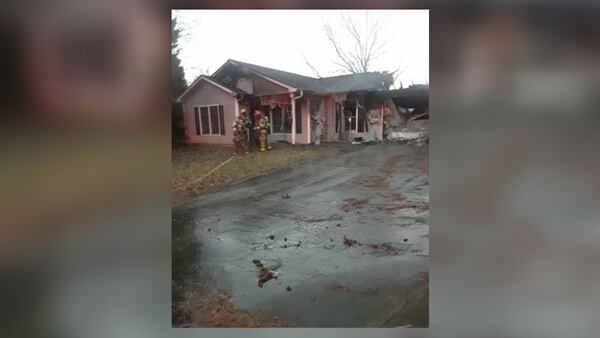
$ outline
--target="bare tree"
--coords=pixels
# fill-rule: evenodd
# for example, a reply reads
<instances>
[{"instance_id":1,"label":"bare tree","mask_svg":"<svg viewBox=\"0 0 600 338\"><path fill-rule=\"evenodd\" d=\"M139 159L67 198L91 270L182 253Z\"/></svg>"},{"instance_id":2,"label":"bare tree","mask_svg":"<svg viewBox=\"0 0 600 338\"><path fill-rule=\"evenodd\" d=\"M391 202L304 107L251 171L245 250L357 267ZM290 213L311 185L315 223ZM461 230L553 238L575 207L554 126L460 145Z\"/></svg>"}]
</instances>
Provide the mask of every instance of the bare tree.
<instances>
[{"instance_id":1,"label":"bare tree","mask_svg":"<svg viewBox=\"0 0 600 338\"><path fill-rule=\"evenodd\" d=\"M304 53L302 52L300 52L302 56L304 61L308 67L312 70L317 78L319 78L321 77L319 72L318 71L306 57Z\"/></svg>"},{"instance_id":2,"label":"bare tree","mask_svg":"<svg viewBox=\"0 0 600 338\"><path fill-rule=\"evenodd\" d=\"M404 69L404 67L400 67L395 70L391 72L389 73L391 73L393 77L392 88L396 89L400 89L403 88L403 84L402 81L399 80L399 76L403 73Z\"/></svg>"},{"instance_id":3,"label":"bare tree","mask_svg":"<svg viewBox=\"0 0 600 338\"><path fill-rule=\"evenodd\" d=\"M342 13L339 27L335 27L329 22L324 25L324 31L327 39L335 51L336 58L333 63L341 67L343 71L351 73L363 73L371 71L374 61L385 52L391 40L385 40L382 33L384 29L385 24L381 17L373 16L369 12L356 16Z\"/></svg>"}]
</instances>

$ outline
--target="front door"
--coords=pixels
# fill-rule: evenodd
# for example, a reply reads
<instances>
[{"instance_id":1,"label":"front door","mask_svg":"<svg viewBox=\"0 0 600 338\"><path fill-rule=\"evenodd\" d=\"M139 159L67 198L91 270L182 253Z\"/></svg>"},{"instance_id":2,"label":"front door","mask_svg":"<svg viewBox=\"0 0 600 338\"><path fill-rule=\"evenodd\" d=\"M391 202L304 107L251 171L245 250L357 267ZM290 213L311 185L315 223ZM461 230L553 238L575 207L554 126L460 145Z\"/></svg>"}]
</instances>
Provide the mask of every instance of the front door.
<instances>
[{"instance_id":1,"label":"front door","mask_svg":"<svg viewBox=\"0 0 600 338\"><path fill-rule=\"evenodd\" d=\"M343 108L343 120L341 124L340 140L347 141L352 141L354 137L363 137L367 135L369 126L367 121L365 108L360 97L356 98L351 98L344 102L342 106Z\"/></svg>"}]
</instances>

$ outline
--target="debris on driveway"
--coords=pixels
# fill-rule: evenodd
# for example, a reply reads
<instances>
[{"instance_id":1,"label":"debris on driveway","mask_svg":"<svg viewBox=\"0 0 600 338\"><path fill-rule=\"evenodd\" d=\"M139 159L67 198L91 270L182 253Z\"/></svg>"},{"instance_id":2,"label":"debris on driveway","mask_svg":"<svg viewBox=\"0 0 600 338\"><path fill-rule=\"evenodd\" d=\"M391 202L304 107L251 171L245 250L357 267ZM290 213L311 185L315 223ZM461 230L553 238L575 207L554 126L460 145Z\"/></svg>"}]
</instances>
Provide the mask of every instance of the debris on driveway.
<instances>
[{"instance_id":1,"label":"debris on driveway","mask_svg":"<svg viewBox=\"0 0 600 338\"><path fill-rule=\"evenodd\" d=\"M343 218L340 215L335 214L325 217L311 217L307 218L299 217L295 218L299 221L309 223L316 223L334 221L339 221Z\"/></svg>"},{"instance_id":2,"label":"debris on driveway","mask_svg":"<svg viewBox=\"0 0 600 338\"><path fill-rule=\"evenodd\" d=\"M428 143L429 139L428 132L422 131L418 131L407 130L401 131L390 132L387 137L387 140L401 143L412 144L419 146L422 146Z\"/></svg>"},{"instance_id":3,"label":"debris on driveway","mask_svg":"<svg viewBox=\"0 0 600 338\"><path fill-rule=\"evenodd\" d=\"M340 208L346 212L353 209L362 207L363 205L367 204L369 200L367 199L347 198L348 199L344 199L344 203Z\"/></svg>"},{"instance_id":4,"label":"debris on driveway","mask_svg":"<svg viewBox=\"0 0 600 338\"><path fill-rule=\"evenodd\" d=\"M371 254L378 256L386 256L399 255L406 252L410 249L411 245L402 243L400 246L396 246L391 243L387 242L380 244L368 244L368 246L371 250Z\"/></svg>"},{"instance_id":5,"label":"debris on driveway","mask_svg":"<svg viewBox=\"0 0 600 338\"><path fill-rule=\"evenodd\" d=\"M429 210L429 203L427 202L401 200L396 203L388 205L380 205L375 208L382 211L388 214L393 214L395 211L400 210L409 209L413 209L415 213L421 213Z\"/></svg>"},{"instance_id":6,"label":"debris on driveway","mask_svg":"<svg viewBox=\"0 0 600 338\"><path fill-rule=\"evenodd\" d=\"M302 166L291 172L285 171L217 193L212 197L175 210L176 224L183 229L189 225L189 239L198 242L201 250L185 254L190 269L200 267L208 273L196 274L198 282L212 290L217 287L224 287L232 291L235 304L255 314L276 310L275 314L291 320L290 325L333 326L379 324L382 314L394 313L412 291L415 281L406 279L414 272L427 271L429 248L427 236L429 213L419 211L428 207L427 164L427 149L387 144L370 147L369 152L354 150L355 157L344 159L342 165L328 160L318 171ZM378 176L387 188L379 189L353 185L356 179ZM279 201L293 185L294 201ZM359 204L346 213L341 209L346 198L346 205ZM334 313L329 319L315 313L315 308L323 313ZM339 304L352 307L352 311L339 311ZM280 261L286 264L277 269L271 267ZM216 223L215 213L222 215L221 223ZM398 207L390 215L384 209ZM206 228L216 226L214 236ZM184 281L192 274L181 274ZM257 195L256 191L272 192ZM215 209L215 201L222 203Z\"/></svg>"},{"instance_id":7,"label":"debris on driveway","mask_svg":"<svg viewBox=\"0 0 600 338\"><path fill-rule=\"evenodd\" d=\"M343 241L343 242L345 245L350 247L358 243L357 240L347 238L344 234Z\"/></svg>"},{"instance_id":8,"label":"debris on driveway","mask_svg":"<svg viewBox=\"0 0 600 338\"><path fill-rule=\"evenodd\" d=\"M299 241L295 243L292 242L284 243L284 245L280 247L282 248L295 247L299 248L301 244L301 241Z\"/></svg>"},{"instance_id":9,"label":"debris on driveway","mask_svg":"<svg viewBox=\"0 0 600 338\"><path fill-rule=\"evenodd\" d=\"M265 267L263 263L259 260L255 259L251 262L257 267L258 286L262 288L264 284L268 281L272 279L278 279L278 273L277 269L281 268L281 264L277 264L269 267Z\"/></svg>"}]
</instances>

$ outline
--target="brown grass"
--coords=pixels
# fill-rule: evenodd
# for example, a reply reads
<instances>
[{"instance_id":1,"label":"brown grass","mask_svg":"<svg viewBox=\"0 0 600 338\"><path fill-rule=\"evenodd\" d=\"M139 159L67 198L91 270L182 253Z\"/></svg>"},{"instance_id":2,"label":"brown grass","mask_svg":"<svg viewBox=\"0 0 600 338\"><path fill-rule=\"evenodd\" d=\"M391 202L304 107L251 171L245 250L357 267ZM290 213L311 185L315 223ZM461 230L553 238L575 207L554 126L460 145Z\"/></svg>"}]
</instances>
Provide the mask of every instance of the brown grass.
<instances>
[{"instance_id":1,"label":"brown grass","mask_svg":"<svg viewBox=\"0 0 600 338\"><path fill-rule=\"evenodd\" d=\"M172 192L172 204L176 205L196 196L217 190L221 186L255 177L280 169L290 167L302 160L313 159L324 155L335 149L335 144L307 145L292 145L276 143L271 151L263 152L255 151L248 154L241 154L206 177L196 182L195 181L229 158L233 155L233 148L224 146L196 145L173 150L172 155L172 178L171 182L172 190L178 190Z\"/></svg>"},{"instance_id":2,"label":"brown grass","mask_svg":"<svg viewBox=\"0 0 600 338\"><path fill-rule=\"evenodd\" d=\"M185 294L185 300L175 305L174 310L180 314L183 320L172 324L175 327L207 327L242 328L281 327L286 327L286 325L274 315L264 314L252 314L247 311L236 309L231 302L229 294L223 293L213 296L202 293L198 291L192 291Z\"/></svg>"}]
</instances>

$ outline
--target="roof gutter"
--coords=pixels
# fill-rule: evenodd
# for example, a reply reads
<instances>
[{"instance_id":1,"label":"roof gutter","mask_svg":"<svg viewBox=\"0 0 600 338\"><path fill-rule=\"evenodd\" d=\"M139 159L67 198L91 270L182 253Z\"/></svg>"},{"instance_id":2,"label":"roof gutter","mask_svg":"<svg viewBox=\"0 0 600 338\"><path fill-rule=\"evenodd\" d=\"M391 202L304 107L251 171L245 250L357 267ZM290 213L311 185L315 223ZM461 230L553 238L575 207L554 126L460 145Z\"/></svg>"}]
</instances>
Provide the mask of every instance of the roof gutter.
<instances>
[{"instance_id":1,"label":"roof gutter","mask_svg":"<svg viewBox=\"0 0 600 338\"><path fill-rule=\"evenodd\" d=\"M296 138L296 100L303 97L305 91L301 90L299 96L292 97L292 144L295 144ZM293 93L289 95L293 96Z\"/></svg>"},{"instance_id":2,"label":"roof gutter","mask_svg":"<svg viewBox=\"0 0 600 338\"><path fill-rule=\"evenodd\" d=\"M303 97L304 93L304 91L302 90L300 90L300 95L296 97L293 98L294 103L297 99L298 99Z\"/></svg>"}]
</instances>

